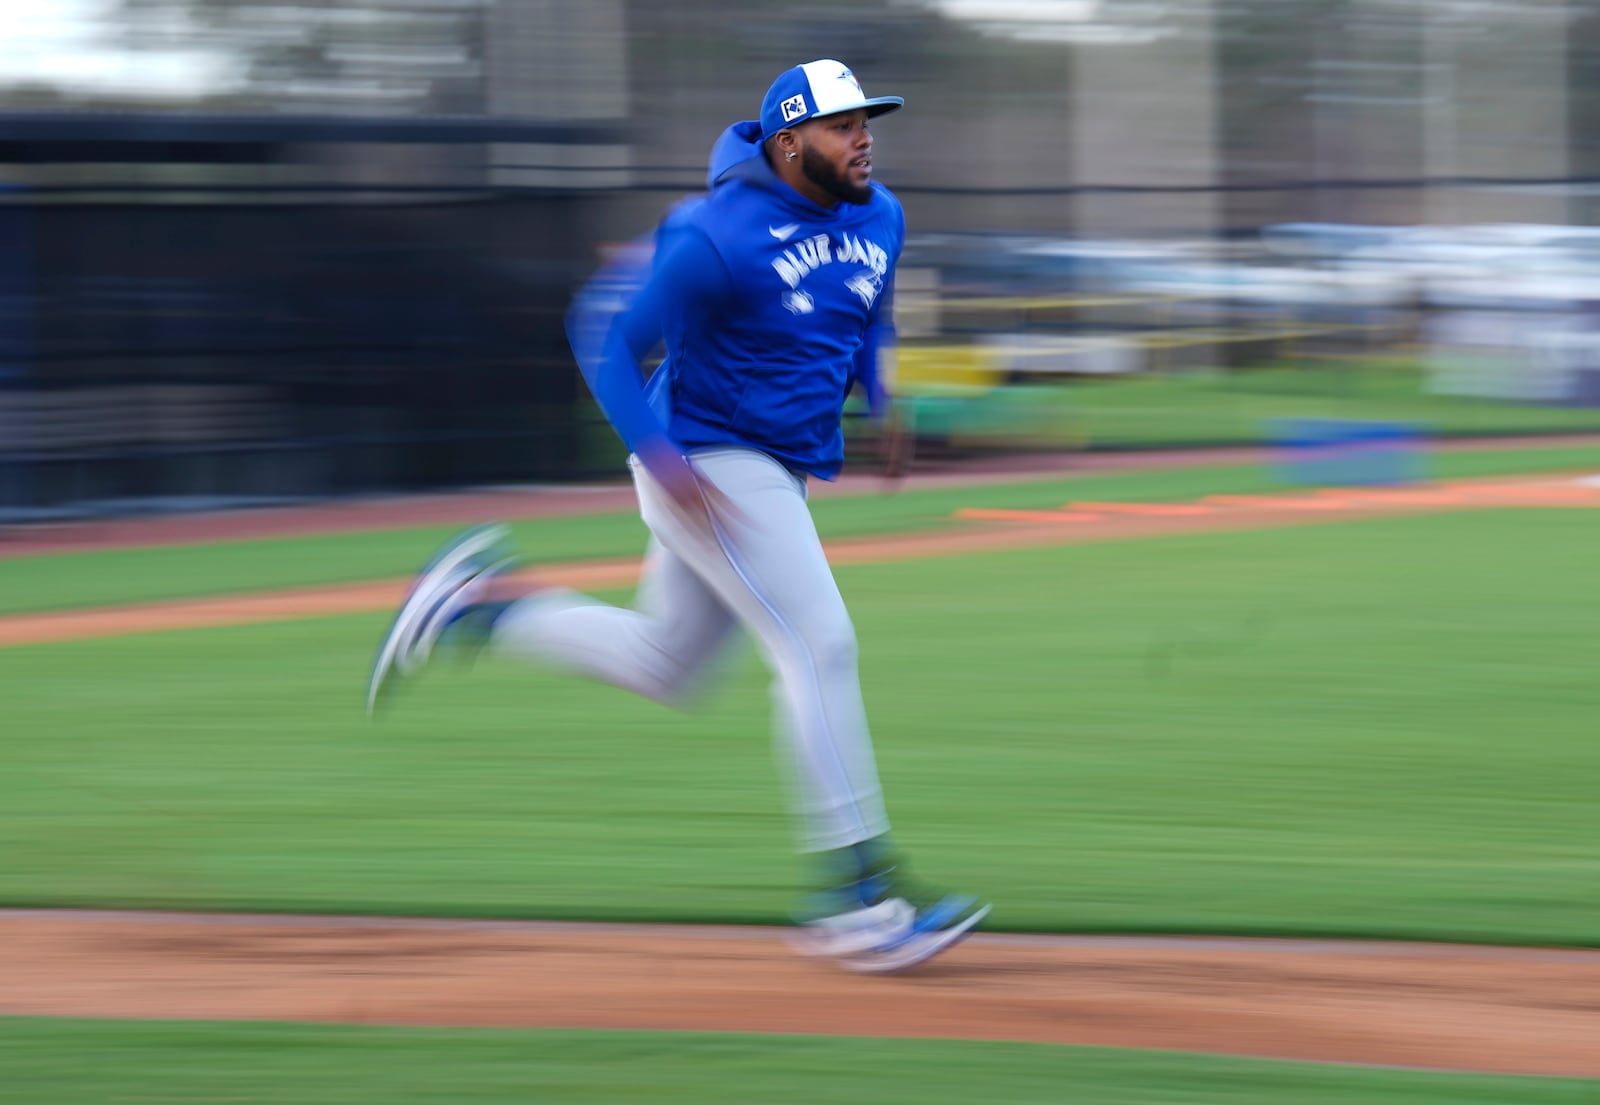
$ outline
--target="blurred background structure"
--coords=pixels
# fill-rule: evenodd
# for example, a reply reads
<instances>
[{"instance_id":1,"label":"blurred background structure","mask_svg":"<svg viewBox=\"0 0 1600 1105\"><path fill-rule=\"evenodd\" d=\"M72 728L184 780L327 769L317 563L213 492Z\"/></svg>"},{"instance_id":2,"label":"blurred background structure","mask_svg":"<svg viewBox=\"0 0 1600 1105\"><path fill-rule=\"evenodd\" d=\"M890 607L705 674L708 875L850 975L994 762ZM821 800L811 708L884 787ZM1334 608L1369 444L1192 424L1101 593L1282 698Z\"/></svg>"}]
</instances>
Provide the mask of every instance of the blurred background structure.
<instances>
[{"instance_id":1,"label":"blurred background structure","mask_svg":"<svg viewBox=\"0 0 1600 1105\"><path fill-rule=\"evenodd\" d=\"M0 37L0 520L615 474L618 448L590 405L559 326L569 296L609 244L646 232L672 202L701 188L708 147L727 122L752 116L777 71L815 56L845 59L872 90L905 95L909 108L878 126L880 175L905 201L912 235L901 267L899 388L925 454L997 448L1073 449L1272 440L1292 415L1405 426L1430 434L1600 428L1600 0L877 0L723 4L688 0L6 0Z\"/></svg>"}]
</instances>

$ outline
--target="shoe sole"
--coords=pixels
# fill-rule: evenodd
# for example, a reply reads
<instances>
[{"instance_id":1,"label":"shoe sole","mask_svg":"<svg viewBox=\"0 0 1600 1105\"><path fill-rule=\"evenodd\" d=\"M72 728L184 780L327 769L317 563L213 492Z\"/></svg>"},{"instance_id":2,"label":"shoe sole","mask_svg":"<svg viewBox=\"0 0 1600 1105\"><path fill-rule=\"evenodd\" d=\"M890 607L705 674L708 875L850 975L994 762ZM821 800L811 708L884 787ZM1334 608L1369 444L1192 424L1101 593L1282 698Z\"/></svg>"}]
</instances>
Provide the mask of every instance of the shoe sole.
<instances>
[{"instance_id":1,"label":"shoe sole","mask_svg":"<svg viewBox=\"0 0 1600 1105\"><path fill-rule=\"evenodd\" d=\"M439 552L419 574L397 612L379 650L370 675L367 697L367 715L373 716L384 692L391 683L404 643L425 625L437 603L432 593L436 585L476 557L504 540L507 532L503 526L491 525L468 530ZM419 625L419 613L423 615Z\"/></svg>"},{"instance_id":2,"label":"shoe sole","mask_svg":"<svg viewBox=\"0 0 1600 1105\"><path fill-rule=\"evenodd\" d=\"M900 947L877 953L865 953L838 957L837 962L846 969L857 973L878 974L892 974L908 971L955 945L968 936L973 928L990 912L991 905L984 905L959 923L948 928L909 939Z\"/></svg>"}]
</instances>

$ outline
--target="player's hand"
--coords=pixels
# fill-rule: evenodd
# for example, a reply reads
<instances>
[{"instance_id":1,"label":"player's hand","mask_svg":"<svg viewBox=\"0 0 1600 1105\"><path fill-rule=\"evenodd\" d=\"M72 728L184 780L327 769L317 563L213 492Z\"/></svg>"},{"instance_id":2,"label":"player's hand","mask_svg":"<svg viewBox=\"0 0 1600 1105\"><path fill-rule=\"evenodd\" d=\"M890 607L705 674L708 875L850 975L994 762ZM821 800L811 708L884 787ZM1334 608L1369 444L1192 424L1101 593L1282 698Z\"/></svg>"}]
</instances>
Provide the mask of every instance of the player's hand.
<instances>
[{"instance_id":1,"label":"player's hand","mask_svg":"<svg viewBox=\"0 0 1600 1105\"><path fill-rule=\"evenodd\" d=\"M914 451L914 434L907 418L896 405L891 404L880 422L877 444L877 456L879 472L891 485L890 490L896 490L910 469Z\"/></svg>"}]
</instances>

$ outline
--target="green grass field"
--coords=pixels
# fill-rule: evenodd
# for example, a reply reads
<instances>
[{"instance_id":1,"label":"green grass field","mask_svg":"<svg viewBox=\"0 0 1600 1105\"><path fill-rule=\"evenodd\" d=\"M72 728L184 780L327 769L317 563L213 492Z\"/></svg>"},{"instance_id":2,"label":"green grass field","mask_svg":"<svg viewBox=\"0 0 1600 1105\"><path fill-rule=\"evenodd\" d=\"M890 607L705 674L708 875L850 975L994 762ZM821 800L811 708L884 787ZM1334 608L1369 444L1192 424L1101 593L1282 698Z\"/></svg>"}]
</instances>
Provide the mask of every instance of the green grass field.
<instances>
[{"instance_id":1,"label":"green grass field","mask_svg":"<svg viewBox=\"0 0 1600 1105\"><path fill-rule=\"evenodd\" d=\"M1009 418L1016 426L1066 441L1121 448L1211 444L1247 444L1268 440L1273 419L1320 418L1409 423L1432 435L1502 434L1600 430L1600 410L1431 394L1423 371L1416 359L1388 357L1272 364L1224 372L1152 373L998 391L969 404L924 400L918 427L932 430L1003 431Z\"/></svg>"},{"instance_id":2,"label":"green grass field","mask_svg":"<svg viewBox=\"0 0 1600 1105\"><path fill-rule=\"evenodd\" d=\"M421 527L411 530L252 540L203 545L29 556L0 560L0 615L34 611L408 576L455 527ZM974 489L905 489L889 495L817 498L814 513L824 539L948 527L952 511L971 505L1011 508L1050 508L1075 500L1178 501L1215 493L1248 494L1282 490L1272 473L1262 465L1229 465L1140 472L1094 472ZM647 533L632 510L591 516L523 522L512 526L519 550L533 563L640 554ZM1546 447L1504 451L1432 453L1421 463L1426 476L1443 479L1600 468L1600 448Z\"/></svg>"},{"instance_id":3,"label":"green grass field","mask_svg":"<svg viewBox=\"0 0 1600 1105\"><path fill-rule=\"evenodd\" d=\"M862 640L864 680L896 829L927 877L994 898L996 929L1311 934L1600 946L1594 723L1600 593L1592 586L1600 511L1539 510L1466 513L1032 550L838 570ZM364 674L386 614L0 650L6 705L0 797L0 904L780 922L801 888L769 747L766 678L748 654L700 712L676 714L610 690L490 659L473 671L436 670L380 725L361 717ZM1581 1102L1595 1083L1459 1077L1014 1045L639 1034L509 1033L0 1020L0 1085L19 1101L632 1101L659 1085L661 1101L1520 1102ZM14 609L403 574L428 552L433 531L0 561L0 607ZM930 525L957 505L1054 505L1073 497L1175 498L1251 487L1263 474L1240 470L1132 476L818 503L824 531L841 533ZM624 515L518 527L540 558L636 552L642 530ZM1440 475L1575 467L1586 455L1433 457Z\"/></svg>"},{"instance_id":4,"label":"green grass field","mask_svg":"<svg viewBox=\"0 0 1600 1105\"><path fill-rule=\"evenodd\" d=\"M1595 943L1600 889L1589 782L1600 762L1592 731L1600 599L1588 583L1600 513L1526 509L1011 552L838 571L864 644L863 676L899 834L933 877L993 896L999 928L1289 933ZM771 770L764 672L744 653L727 688L697 713L674 713L607 688L492 660L471 673L437 670L381 724L367 724L359 710L364 672L385 614L0 650L8 701L8 770L0 780L0 901L21 905L117 905L772 922L786 917L801 874L790 865L781 789Z\"/></svg>"},{"instance_id":5,"label":"green grass field","mask_svg":"<svg viewBox=\"0 0 1600 1105\"><path fill-rule=\"evenodd\" d=\"M1581 1105L1593 1100L1594 1084L1579 1080L1512 1078L1358 1069L1189 1055L998 1043L672 1033L408 1029L260 1024L160 1024L0 1020L0 1099L39 1105L117 1102L129 1105L276 1105L283 1103L418 1105L501 1105L648 1102L652 1105L855 1105L867 1101L890 1105L1057 1105L1068 1101L1112 1105Z\"/></svg>"}]
</instances>

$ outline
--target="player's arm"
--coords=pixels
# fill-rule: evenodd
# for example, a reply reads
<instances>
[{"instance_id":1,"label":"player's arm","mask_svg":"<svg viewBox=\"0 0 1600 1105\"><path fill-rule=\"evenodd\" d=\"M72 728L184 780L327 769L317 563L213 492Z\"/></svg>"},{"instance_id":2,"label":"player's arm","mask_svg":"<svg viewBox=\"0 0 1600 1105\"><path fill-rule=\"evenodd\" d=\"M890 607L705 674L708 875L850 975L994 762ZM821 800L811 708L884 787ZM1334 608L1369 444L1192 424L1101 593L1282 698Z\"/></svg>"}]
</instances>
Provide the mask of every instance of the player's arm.
<instances>
[{"instance_id":1,"label":"player's arm","mask_svg":"<svg viewBox=\"0 0 1600 1105\"><path fill-rule=\"evenodd\" d=\"M578 297L566 320L569 340L586 382L616 432L631 452L651 451L668 440L667 430L645 400L642 360L661 343L668 312L690 310L712 292L707 273L714 275L724 268L709 241L696 229L682 227L664 230L652 260L642 260L640 246L630 247L606 264Z\"/></svg>"},{"instance_id":2,"label":"player's arm","mask_svg":"<svg viewBox=\"0 0 1600 1105\"><path fill-rule=\"evenodd\" d=\"M727 269L705 234L691 226L681 224L664 229L643 285L607 300L596 281L580 296L568 318L568 336L584 376L601 409L626 446L681 505L689 506L700 494L682 451L645 399L642 362L661 342L668 318L694 317L709 310L727 291ZM628 272L611 273L610 284L626 288L630 282ZM630 283L638 284L637 272Z\"/></svg>"},{"instance_id":3,"label":"player's arm","mask_svg":"<svg viewBox=\"0 0 1600 1105\"><path fill-rule=\"evenodd\" d=\"M886 197L891 204L896 227L893 257L884 276L883 288L872 307L861 345L856 354L851 377L851 387L862 387L868 406L869 415L881 429L887 430L892 422L893 398L883 378L882 368L885 358L891 356L896 340L894 321L895 297L895 277L901 256L906 230L904 212L898 201L879 185L874 185L882 197Z\"/></svg>"},{"instance_id":4,"label":"player's arm","mask_svg":"<svg viewBox=\"0 0 1600 1105\"><path fill-rule=\"evenodd\" d=\"M896 340L896 332L893 321L893 281L891 276L880 295L855 357L851 379L852 387L861 387L867 402L869 415L876 428L878 463L883 474L892 478L902 477L909 463L911 438L896 413L891 392L885 381L882 366L885 358L891 356Z\"/></svg>"},{"instance_id":5,"label":"player's arm","mask_svg":"<svg viewBox=\"0 0 1600 1105\"><path fill-rule=\"evenodd\" d=\"M879 424L888 416L891 398L884 383L881 369L882 359L892 354L897 334L893 322L893 279L891 274L879 296L863 335L863 340L854 357L851 376L851 387L861 387L868 404L869 415Z\"/></svg>"}]
</instances>

